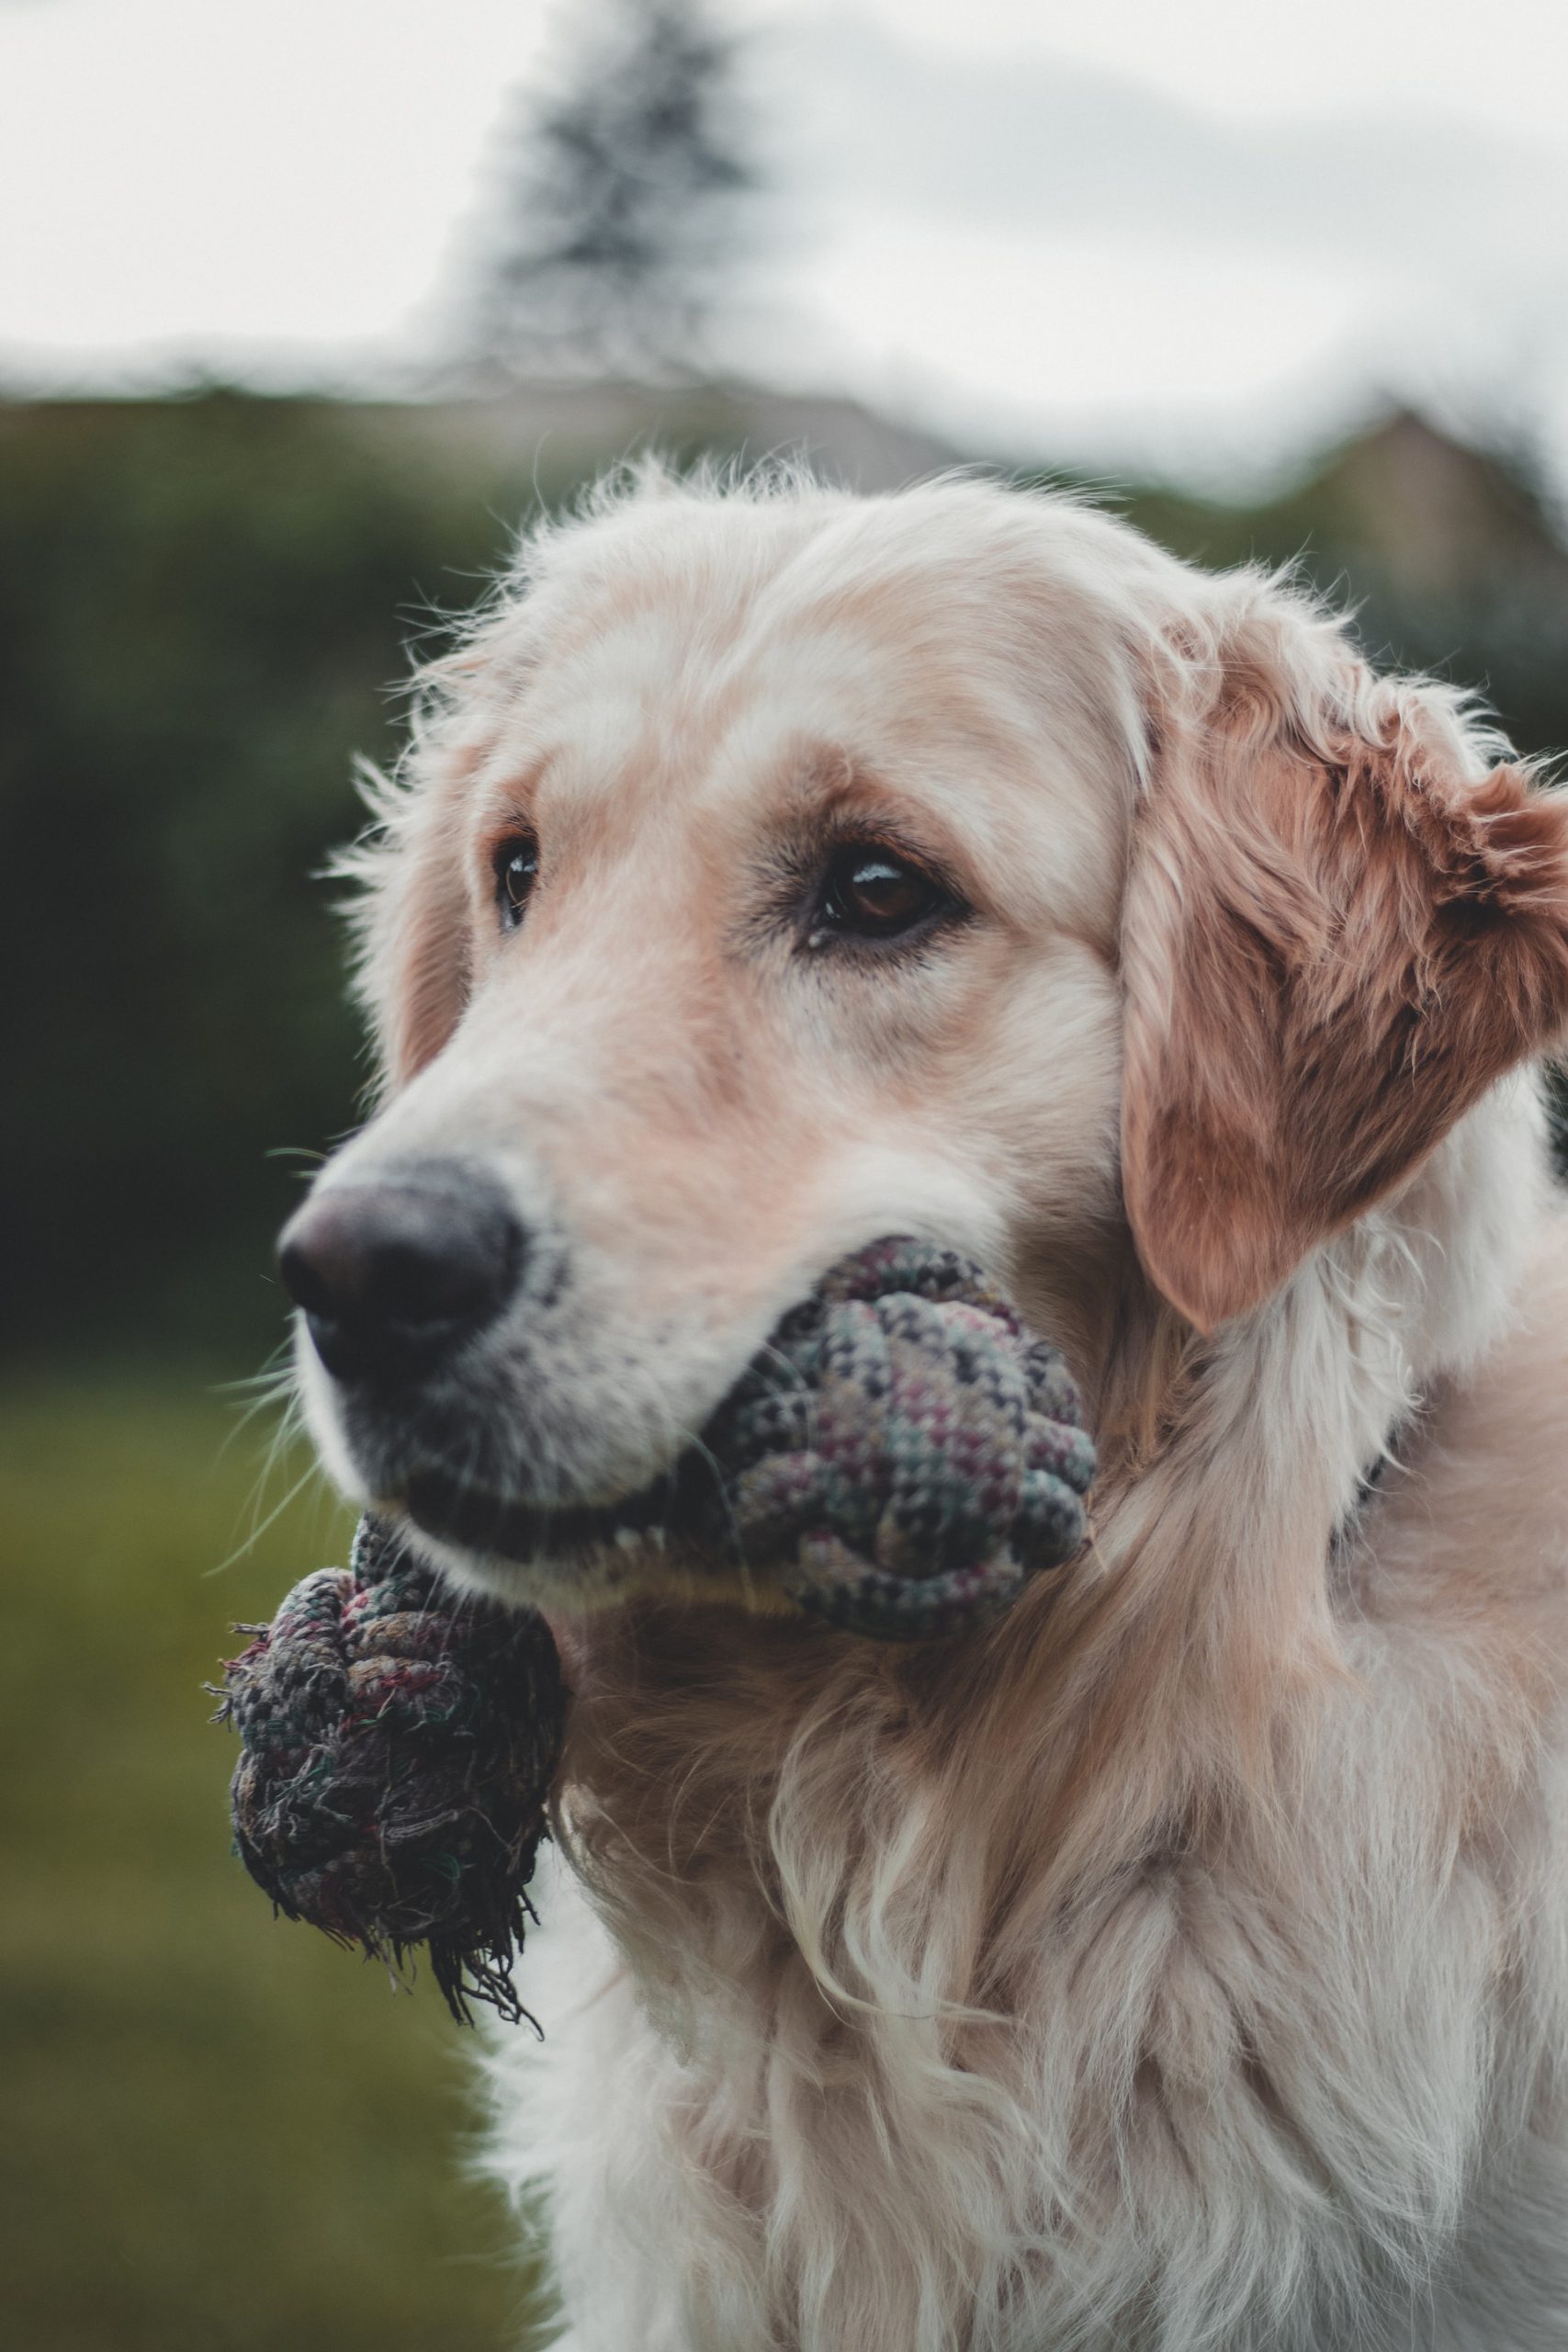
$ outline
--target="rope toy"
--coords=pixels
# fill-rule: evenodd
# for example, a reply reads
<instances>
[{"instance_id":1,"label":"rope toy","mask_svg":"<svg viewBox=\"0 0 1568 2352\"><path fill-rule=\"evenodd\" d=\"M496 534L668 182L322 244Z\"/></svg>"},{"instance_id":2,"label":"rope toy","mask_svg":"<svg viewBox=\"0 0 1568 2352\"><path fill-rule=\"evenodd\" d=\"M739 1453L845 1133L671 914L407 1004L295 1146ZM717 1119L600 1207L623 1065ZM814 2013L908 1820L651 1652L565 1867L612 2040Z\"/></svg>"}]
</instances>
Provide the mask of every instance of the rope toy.
<instances>
[{"instance_id":1,"label":"rope toy","mask_svg":"<svg viewBox=\"0 0 1568 2352\"><path fill-rule=\"evenodd\" d=\"M565 1702L554 1640L538 1612L468 1601L415 1563L389 1522L367 1516L357 1530L349 1570L319 1570L292 1588L270 1627L237 1627L254 1639L226 1668L218 1720L232 1724L243 1742L230 1796L238 1854L276 1909L395 1965L423 1942L437 1984L457 2019L470 2023L469 1998L486 2001L514 2023L525 2014L510 1980L528 1907L526 1895L559 1750Z\"/></svg>"},{"instance_id":2,"label":"rope toy","mask_svg":"<svg viewBox=\"0 0 1568 2352\"><path fill-rule=\"evenodd\" d=\"M678 1589L700 1596L702 1566L736 1569L822 1623L868 1637L906 1640L955 1633L1003 1612L1031 1577L1065 1565L1080 1547L1095 1456L1068 1369L972 1263L950 1250L893 1238L843 1260L782 1323L670 1479L658 1509L628 1504L626 1530L653 1560L685 1550L700 1566ZM413 1559L400 1526L370 1514L360 1522L348 1571L321 1569L293 1588L270 1627L243 1627L250 1646L226 1666L219 1715L243 1741L231 1794L239 1856L278 1910L397 1965L421 1943L454 2016L471 2022L470 2001L487 2001L513 2022L525 2015L511 1980L560 1748L566 1702L553 1638L542 1615L457 1594Z\"/></svg>"},{"instance_id":3,"label":"rope toy","mask_svg":"<svg viewBox=\"0 0 1568 2352\"><path fill-rule=\"evenodd\" d=\"M1084 1540L1084 1499L1097 1466L1074 1382L1058 1351L1029 1334L1012 1304L958 1252L895 1238L876 1243L839 1263L782 1324L705 1431L705 1446L725 1472L722 1489L711 1482L696 1513L707 1550L771 1576L800 1609L841 1629L881 1639L914 1639L952 1633L1006 1610L1031 1576L1066 1562Z\"/></svg>"}]
</instances>

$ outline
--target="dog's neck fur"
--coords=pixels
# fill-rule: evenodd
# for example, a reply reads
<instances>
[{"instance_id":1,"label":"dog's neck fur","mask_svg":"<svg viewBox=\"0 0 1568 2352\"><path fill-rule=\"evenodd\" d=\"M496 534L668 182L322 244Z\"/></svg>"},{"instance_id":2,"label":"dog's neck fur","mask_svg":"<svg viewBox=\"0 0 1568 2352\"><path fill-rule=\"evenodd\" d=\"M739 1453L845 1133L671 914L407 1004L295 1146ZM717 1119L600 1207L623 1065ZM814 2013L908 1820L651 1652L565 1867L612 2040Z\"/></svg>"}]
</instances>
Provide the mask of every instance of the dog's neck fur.
<instances>
[{"instance_id":1,"label":"dog's neck fur","mask_svg":"<svg viewBox=\"0 0 1568 2352\"><path fill-rule=\"evenodd\" d=\"M1540 1100L1532 1081L1509 1081L1453 1131L1404 1192L1311 1257L1277 1298L1204 1341L1161 1306L1136 1276L1103 1351L1095 1393L1103 1465L1098 1526L1101 1563L1113 1577L1156 1537L1165 1555L1178 1509L1201 1521L1210 1561L1232 1559L1268 1586L1277 1642L1316 1616L1327 1596L1321 1571L1332 1537L1353 1518L1363 1482L1396 1430L1435 1387L1473 1364L1506 1321L1539 1219L1545 1158Z\"/></svg>"}]
</instances>

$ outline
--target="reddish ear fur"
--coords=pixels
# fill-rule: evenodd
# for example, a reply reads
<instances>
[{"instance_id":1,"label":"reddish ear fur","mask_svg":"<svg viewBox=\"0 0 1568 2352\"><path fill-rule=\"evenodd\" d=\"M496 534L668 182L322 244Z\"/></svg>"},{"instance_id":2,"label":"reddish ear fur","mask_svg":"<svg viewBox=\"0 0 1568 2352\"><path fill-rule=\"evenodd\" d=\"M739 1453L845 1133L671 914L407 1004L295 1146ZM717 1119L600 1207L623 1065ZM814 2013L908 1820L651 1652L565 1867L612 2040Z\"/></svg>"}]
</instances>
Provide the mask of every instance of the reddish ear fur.
<instances>
[{"instance_id":1,"label":"reddish ear fur","mask_svg":"<svg viewBox=\"0 0 1568 2352\"><path fill-rule=\"evenodd\" d=\"M1234 693L1205 723L1182 722L1140 819L1123 928L1126 1030L1122 1135L1123 1188L1144 1267L1163 1295L1204 1331L1263 1301L1306 1254L1389 1193L1494 1081L1568 1024L1568 806L1509 765L1469 782L1439 724L1425 725L1419 697L1389 690L1382 741L1328 729L1312 748L1276 713L1259 741L1258 701Z\"/></svg>"}]
</instances>

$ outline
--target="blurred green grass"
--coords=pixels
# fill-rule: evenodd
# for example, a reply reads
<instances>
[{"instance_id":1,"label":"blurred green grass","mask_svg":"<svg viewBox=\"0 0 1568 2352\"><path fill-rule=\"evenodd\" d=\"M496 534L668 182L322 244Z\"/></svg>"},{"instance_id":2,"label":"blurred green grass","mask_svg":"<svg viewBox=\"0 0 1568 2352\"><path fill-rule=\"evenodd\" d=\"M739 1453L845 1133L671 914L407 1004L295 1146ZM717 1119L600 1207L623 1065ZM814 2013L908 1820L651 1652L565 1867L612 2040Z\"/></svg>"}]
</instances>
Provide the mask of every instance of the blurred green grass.
<instances>
[{"instance_id":1,"label":"blurred green grass","mask_svg":"<svg viewBox=\"0 0 1568 2352\"><path fill-rule=\"evenodd\" d=\"M426 1980L409 1996L305 1928L275 1919L230 1852L224 1795L233 1748L202 1690L228 1649L230 1622L268 1617L286 1586L309 1567L344 1557L346 1516L311 1477L250 1541L264 1435L238 1433L231 1405L167 1374L13 1385L0 1400L0 1553L9 1600L0 1657L0 2256L10 2342L38 2352L492 2352L525 2334L529 2280L510 2256L515 2233L498 2198L464 2174L475 2125L463 2040ZM302 1450L283 1456L264 1482L261 1519L307 1474Z\"/></svg>"}]
</instances>

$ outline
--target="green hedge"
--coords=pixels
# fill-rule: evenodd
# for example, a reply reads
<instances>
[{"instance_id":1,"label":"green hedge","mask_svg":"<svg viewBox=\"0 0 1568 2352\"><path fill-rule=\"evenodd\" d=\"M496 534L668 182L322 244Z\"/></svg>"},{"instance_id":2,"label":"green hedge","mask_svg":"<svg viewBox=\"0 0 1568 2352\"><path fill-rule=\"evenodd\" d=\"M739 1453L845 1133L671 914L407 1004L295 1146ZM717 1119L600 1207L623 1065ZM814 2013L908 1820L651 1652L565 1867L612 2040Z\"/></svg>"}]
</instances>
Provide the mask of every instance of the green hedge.
<instances>
[{"instance_id":1,"label":"green hedge","mask_svg":"<svg viewBox=\"0 0 1568 2352\"><path fill-rule=\"evenodd\" d=\"M7 1340L93 1342L108 1331L248 1348L276 1333L277 1314L267 1286L268 1241L299 1171L270 1152L321 1149L353 1119L358 1076L355 1033L342 995L341 941L316 875L328 850L358 825L350 761L393 747L405 640L429 626L431 605L462 605L504 548L506 531L482 500L461 501L366 442L348 410L218 394L179 402L53 405L0 411L0 817L6 843L0 1002L13 1141L0 1161L0 1225L9 1262Z\"/></svg>"}]
</instances>

